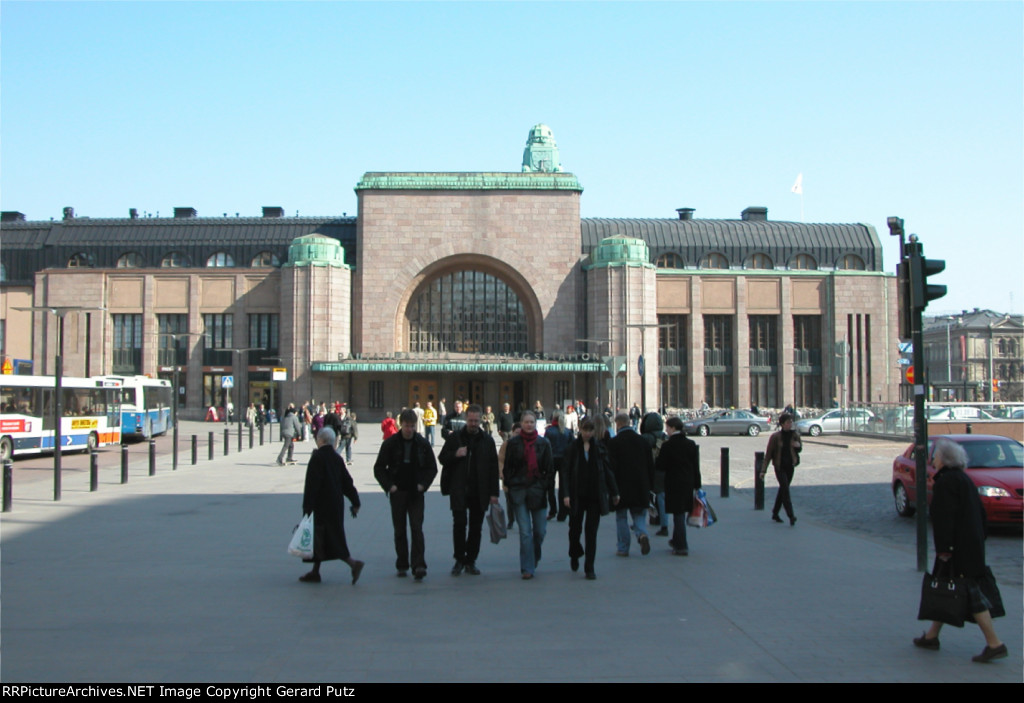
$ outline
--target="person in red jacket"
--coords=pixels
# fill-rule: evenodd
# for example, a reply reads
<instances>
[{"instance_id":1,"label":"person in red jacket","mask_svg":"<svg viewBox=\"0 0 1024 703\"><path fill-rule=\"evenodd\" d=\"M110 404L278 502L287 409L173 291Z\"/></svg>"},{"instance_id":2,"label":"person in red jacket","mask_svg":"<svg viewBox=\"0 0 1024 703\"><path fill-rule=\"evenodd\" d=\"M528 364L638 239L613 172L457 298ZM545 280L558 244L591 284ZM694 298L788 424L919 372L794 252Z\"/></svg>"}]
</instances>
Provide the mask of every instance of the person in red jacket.
<instances>
[{"instance_id":1,"label":"person in red jacket","mask_svg":"<svg viewBox=\"0 0 1024 703\"><path fill-rule=\"evenodd\" d=\"M381 427L384 441L386 440L398 432L398 429L390 411L388 411L385 418L381 423Z\"/></svg>"}]
</instances>

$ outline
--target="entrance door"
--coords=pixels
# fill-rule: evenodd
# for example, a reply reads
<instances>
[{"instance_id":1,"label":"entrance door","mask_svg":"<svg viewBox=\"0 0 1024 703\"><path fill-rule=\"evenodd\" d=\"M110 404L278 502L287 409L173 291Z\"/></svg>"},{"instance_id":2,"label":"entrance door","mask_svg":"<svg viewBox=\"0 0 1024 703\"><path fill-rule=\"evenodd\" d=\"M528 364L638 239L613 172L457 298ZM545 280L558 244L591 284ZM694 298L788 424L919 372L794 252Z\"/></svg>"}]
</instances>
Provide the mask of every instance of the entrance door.
<instances>
[{"instance_id":1,"label":"entrance door","mask_svg":"<svg viewBox=\"0 0 1024 703\"><path fill-rule=\"evenodd\" d=\"M438 385L435 380L410 380L408 395L408 403L407 407L412 408L416 402L420 403L421 408L425 408L428 401L432 402L436 409L438 402Z\"/></svg>"}]
</instances>

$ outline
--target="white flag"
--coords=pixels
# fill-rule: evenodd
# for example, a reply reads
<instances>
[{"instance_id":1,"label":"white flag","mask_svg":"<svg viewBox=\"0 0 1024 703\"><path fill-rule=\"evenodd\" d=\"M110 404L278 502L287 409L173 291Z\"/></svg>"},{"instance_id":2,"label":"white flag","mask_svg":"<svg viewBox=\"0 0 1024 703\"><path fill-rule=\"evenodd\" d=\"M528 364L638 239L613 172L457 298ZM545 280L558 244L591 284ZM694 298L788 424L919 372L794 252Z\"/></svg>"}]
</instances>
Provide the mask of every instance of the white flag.
<instances>
[{"instance_id":1,"label":"white flag","mask_svg":"<svg viewBox=\"0 0 1024 703\"><path fill-rule=\"evenodd\" d=\"M799 173L791 189L792 192L799 195L802 195L802 173Z\"/></svg>"}]
</instances>

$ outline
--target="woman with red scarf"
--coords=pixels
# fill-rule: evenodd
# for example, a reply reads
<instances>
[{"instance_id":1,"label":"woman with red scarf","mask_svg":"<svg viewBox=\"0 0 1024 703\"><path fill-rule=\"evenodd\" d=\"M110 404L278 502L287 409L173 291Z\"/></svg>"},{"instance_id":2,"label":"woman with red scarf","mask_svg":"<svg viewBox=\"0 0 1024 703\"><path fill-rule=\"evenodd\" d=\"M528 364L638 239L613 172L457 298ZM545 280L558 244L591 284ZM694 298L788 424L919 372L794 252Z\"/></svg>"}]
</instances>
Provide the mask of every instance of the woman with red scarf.
<instances>
[{"instance_id":1,"label":"woman with red scarf","mask_svg":"<svg viewBox=\"0 0 1024 703\"><path fill-rule=\"evenodd\" d=\"M520 536L520 560L522 579L533 579L537 563L541 560L541 547L546 532L547 516L547 488L553 477L553 456L550 443L536 432L536 417L531 411L524 411L520 420L522 427L520 434L509 439L505 463L504 480L512 505Z\"/></svg>"}]
</instances>

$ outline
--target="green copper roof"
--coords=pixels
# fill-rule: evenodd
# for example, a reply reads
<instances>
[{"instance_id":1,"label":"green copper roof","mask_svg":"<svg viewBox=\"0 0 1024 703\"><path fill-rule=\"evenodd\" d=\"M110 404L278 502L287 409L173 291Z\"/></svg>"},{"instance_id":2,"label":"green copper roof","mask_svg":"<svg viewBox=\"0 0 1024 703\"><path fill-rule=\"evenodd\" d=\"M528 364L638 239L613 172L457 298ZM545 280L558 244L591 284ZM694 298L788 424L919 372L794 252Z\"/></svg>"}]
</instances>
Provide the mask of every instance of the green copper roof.
<instances>
[{"instance_id":1,"label":"green copper roof","mask_svg":"<svg viewBox=\"0 0 1024 703\"><path fill-rule=\"evenodd\" d=\"M522 172L561 172L559 152L552 131L547 125L537 124L530 131L524 153L522 167Z\"/></svg>"},{"instance_id":2,"label":"green copper roof","mask_svg":"<svg viewBox=\"0 0 1024 703\"><path fill-rule=\"evenodd\" d=\"M339 241L330 237L314 233L295 238L289 246L288 255L288 261L284 266L333 266L338 267L345 266L344 257L344 250Z\"/></svg>"},{"instance_id":3,"label":"green copper roof","mask_svg":"<svg viewBox=\"0 0 1024 703\"><path fill-rule=\"evenodd\" d=\"M583 190L574 174L564 173L530 172L526 173L506 172L410 172L406 173L390 172L366 172L355 187L355 191L366 190L553 190L582 192Z\"/></svg>"},{"instance_id":4,"label":"green copper roof","mask_svg":"<svg viewBox=\"0 0 1024 703\"><path fill-rule=\"evenodd\" d=\"M343 362L313 362L310 369L316 373L361 372L387 373L398 372L433 373L525 373L548 372L568 373L575 372L586 373L601 372L607 369L602 363L588 362L485 362L398 362L386 361L378 362L355 361Z\"/></svg>"},{"instance_id":5,"label":"green copper roof","mask_svg":"<svg viewBox=\"0 0 1024 703\"><path fill-rule=\"evenodd\" d=\"M602 240L592 252L587 268L593 268L625 265L655 267L650 261L649 247L644 240L620 235L616 235Z\"/></svg>"}]
</instances>

